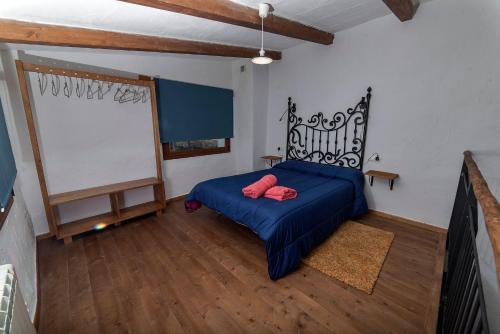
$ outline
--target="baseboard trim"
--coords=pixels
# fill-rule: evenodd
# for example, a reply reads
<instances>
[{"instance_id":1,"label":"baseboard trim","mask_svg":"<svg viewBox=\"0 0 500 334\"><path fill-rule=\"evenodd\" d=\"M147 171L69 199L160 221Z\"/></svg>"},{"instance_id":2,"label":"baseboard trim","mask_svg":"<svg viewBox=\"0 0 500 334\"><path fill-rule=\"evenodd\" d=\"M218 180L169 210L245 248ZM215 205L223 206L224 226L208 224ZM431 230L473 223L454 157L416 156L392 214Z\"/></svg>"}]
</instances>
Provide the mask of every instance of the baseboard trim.
<instances>
[{"instance_id":1,"label":"baseboard trim","mask_svg":"<svg viewBox=\"0 0 500 334\"><path fill-rule=\"evenodd\" d=\"M370 209L368 213L381 218L389 219L396 222L405 224L413 226L422 229L443 234L447 234L447 229L440 227L413 220L406 218L394 215L380 211Z\"/></svg>"},{"instance_id":2,"label":"baseboard trim","mask_svg":"<svg viewBox=\"0 0 500 334\"><path fill-rule=\"evenodd\" d=\"M168 205L174 202L180 201L185 199L187 196L187 194L183 194L185 195L181 195L173 197L172 197L166 200L166 204Z\"/></svg>"}]
</instances>

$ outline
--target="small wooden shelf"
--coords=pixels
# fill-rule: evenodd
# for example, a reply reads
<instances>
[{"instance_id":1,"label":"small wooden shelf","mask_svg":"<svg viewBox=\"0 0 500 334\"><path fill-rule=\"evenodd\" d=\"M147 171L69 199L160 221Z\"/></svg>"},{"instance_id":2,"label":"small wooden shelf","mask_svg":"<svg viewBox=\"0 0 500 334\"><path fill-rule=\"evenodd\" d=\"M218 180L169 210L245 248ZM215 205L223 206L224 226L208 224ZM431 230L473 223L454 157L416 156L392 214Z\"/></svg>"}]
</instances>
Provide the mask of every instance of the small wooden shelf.
<instances>
[{"instance_id":1,"label":"small wooden shelf","mask_svg":"<svg viewBox=\"0 0 500 334\"><path fill-rule=\"evenodd\" d=\"M381 171L371 170L368 171L364 173L369 177L370 186L372 186L374 177L385 179L389 181L390 190L393 190L394 180L398 178L399 174Z\"/></svg>"},{"instance_id":2,"label":"small wooden shelf","mask_svg":"<svg viewBox=\"0 0 500 334\"><path fill-rule=\"evenodd\" d=\"M159 215L166 205L164 193L163 182L156 178L141 179L85 189L69 192L57 194L49 196L49 203L52 212L56 212L58 206L67 203L84 199L108 195L110 200L111 212L94 216L63 224L59 224L58 219L54 217L56 225L56 238L63 239L66 244L72 242L72 236L99 228L103 228L112 224L119 225L122 221L141 216L146 214L155 212ZM121 207L120 200L123 196L125 191L149 186L153 186L155 200L154 201L128 207Z\"/></svg>"},{"instance_id":3,"label":"small wooden shelf","mask_svg":"<svg viewBox=\"0 0 500 334\"><path fill-rule=\"evenodd\" d=\"M276 164L278 162L282 162L283 158L284 157L271 155L265 155L267 156L262 156L261 159L268 161L269 161L270 166L273 167L273 164Z\"/></svg>"},{"instance_id":4,"label":"small wooden shelf","mask_svg":"<svg viewBox=\"0 0 500 334\"><path fill-rule=\"evenodd\" d=\"M159 184L161 182L156 178L146 178L137 180L118 183L102 186L78 190L74 191L51 195L49 197L49 204L53 206L79 200L106 195L113 193L117 193L147 186L151 186Z\"/></svg>"}]
</instances>

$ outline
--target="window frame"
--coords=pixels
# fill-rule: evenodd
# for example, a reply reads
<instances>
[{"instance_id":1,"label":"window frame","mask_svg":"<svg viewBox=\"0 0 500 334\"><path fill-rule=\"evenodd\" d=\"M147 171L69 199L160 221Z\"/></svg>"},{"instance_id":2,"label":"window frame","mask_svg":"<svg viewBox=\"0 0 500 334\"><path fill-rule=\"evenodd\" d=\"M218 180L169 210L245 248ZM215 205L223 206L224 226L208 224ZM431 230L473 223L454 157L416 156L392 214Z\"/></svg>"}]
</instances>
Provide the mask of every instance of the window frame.
<instances>
[{"instance_id":1,"label":"window frame","mask_svg":"<svg viewBox=\"0 0 500 334\"><path fill-rule=\"evenodd\" d=\"M15 197L11 194L8 201L7 205L4 212L0 212L0 230L1 230L8 216L13 204L14 198Z\"/></svg>"},{"instance_id":2,"label":"window frame","mask_svg":"<svg viewBox=\"0 0 500 334\"><path fill-rule=\"evenodd\" d=\"M225 143L224 147L210 148L203 148L181 151L174 151L170 150L170 143L162 143L163 157L164 160L170 160L208 155L228 153L230 152L230 138L225 138Z\"/></svg>"}]
</instances>

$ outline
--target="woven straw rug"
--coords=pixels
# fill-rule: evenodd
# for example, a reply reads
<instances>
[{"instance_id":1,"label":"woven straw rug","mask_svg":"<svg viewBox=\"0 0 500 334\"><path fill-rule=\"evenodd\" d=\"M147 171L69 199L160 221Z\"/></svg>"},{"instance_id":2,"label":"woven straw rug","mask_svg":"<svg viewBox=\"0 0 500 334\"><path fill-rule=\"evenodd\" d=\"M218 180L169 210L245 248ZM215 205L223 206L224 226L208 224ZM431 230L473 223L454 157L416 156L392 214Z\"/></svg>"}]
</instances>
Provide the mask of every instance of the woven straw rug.
<instances>
[{"instance_id":1,"label":"woven straw rug","mask_svg":"<svg viewBox=\"0 0 500 334\"><path fill-rule=\"evenodd\" d=\"M308 257L303 260L306 264L322 272L327 275L365 292L371 294L372 292L394 237L394 233L365 225L349 220L342 224L336 232L327 240L321 245L311 252Z\"/></svg>"}]
</instances>

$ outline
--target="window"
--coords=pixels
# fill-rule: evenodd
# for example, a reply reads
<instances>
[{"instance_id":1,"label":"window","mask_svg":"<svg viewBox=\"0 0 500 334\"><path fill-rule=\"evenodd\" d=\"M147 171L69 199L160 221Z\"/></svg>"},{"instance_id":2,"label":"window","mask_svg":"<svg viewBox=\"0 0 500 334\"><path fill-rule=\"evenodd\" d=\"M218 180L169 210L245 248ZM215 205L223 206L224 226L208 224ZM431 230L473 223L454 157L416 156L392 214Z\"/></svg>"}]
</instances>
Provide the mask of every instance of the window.
<instances>
[{"instance_id":1,"label":"window","mask_svg":"<svg viewBox=\"0 0 500 334\"><path fill-rule=\"evenodd\" d=\"M164 160L168 160L191 157L207 155L225 153L230 152L230 138L220 139L198 140L168 142L163 144L163 154Z\"/></svg>"},{"instance_id":2,"label":"window","mask_svg":"<svg viewBox=\"0 0 500 334\"><path fill-rule=\"evenodd\" d=\"M191 157L203 155L226 153L230 151L230 140L233 136L233 90L162 79L155 79L156 86L160 137L163 147L163 155L165 160Z\"/></svg>"},{"instance_id":3,"label":"window","mask_svg":"<svg viewBox=\"0 0 500 334\"><path fill-rule=\"evenodd\" d=\"M11 146L1 101L0 99L0 229L5 220L12 205L13 197L12 192L17 172Z\"/></svg>"},{"instance_id":4,"label":"window","mask_svg":"<svg viewBox=\"0 0 500 334\"><path fill-rule=\"evenodd\" d=\"M10 197L7 204L5 208L1 208L0 211L0 231L2 227L7 218L8 215L13 203L13 196L10 196Z\"/></svg>"}]
</instances>

